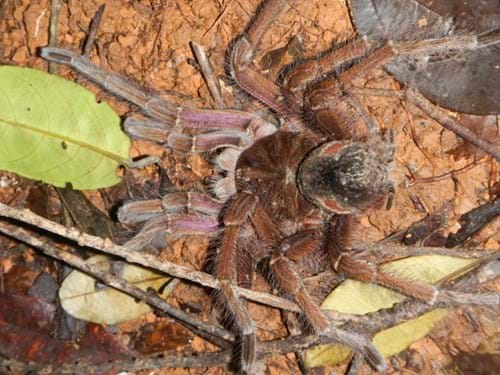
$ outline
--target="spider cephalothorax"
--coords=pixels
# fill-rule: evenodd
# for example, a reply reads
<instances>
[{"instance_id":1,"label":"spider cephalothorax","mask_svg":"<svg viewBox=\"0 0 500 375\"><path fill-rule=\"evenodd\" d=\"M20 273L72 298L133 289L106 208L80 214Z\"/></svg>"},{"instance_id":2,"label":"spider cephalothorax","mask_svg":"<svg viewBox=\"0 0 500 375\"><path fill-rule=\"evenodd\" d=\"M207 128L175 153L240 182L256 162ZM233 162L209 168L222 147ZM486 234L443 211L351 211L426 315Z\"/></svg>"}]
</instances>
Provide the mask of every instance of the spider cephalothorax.
<instances>
[{"instance_id":1,"label":"spider cephalothorax","mask_svg":"<svg viewBox=\"0 0 500 375\"><path fill-rule=\"evenodd\" d=\"M273 110L282 124L279 128L254 114L240 111L199 109L188 106L177 106L130 84L126 79L104 71L84 57L63 49L46 48L41 51L45 58L71 66L117 95L137 105L154 120L127 119L124 126L133 136L158 142L183 152L202 152L219 150L214 162L219 175L212 186L213 195L190 192L174 192L156 200L126 203L120 210L118 219L127 224L142 224L142 229L128 247L147 247L156 236L199 234L218 237L217 275L222 297L242 343L238 366L245 373L252 373L258 347L255 325L235 285L250 284L253 265L262 260L267 261L276 285L299 305L310 326L319 335L327 336L354 348L377 370L385 369L385 361L368 339L356 334L336 329L309 293L302 279L301 267L317 254L330 258L326 265L350 278L382 285L429 304L450 302L459 295L433 287L402 279L358 259L353 251L357 215L367 209L380 206L392 188L388 176L393 152L392 143L384 141L377 127L364 125L373 121L363 108L348 94L353 80L407 52L390 44L373 46L363 39L357 39L314 59L293 66L285 75L282 84L277 84L258 71L252 61L263 35L286 6L285 0L266 0L243 36L234 43L229 60L234 81L241 89Z\"/></svg>"}]
</instances>

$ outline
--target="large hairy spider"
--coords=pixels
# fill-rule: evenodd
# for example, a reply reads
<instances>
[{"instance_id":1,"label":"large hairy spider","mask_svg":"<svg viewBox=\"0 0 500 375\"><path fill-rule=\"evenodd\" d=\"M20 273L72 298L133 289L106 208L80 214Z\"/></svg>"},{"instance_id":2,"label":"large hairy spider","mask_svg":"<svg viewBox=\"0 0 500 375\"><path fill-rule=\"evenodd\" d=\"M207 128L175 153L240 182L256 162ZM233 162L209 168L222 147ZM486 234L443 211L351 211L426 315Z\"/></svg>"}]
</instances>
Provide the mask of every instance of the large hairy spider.
<instances>
[{"instance_id":1,"label":"large hairy spider","mask_svg":"<svg viewBox=\"0 0 500 375\"><path fill-rule=\"evenodd\" d=\"M265 121L255 114L237 111L202 109L176 105L131 84L128 80L104 71L82 56L60 48L44 48L41 55L48 60L68 65L114 94L139 106L152 120L127 119L125 125L128 132L137 137L159 142L170 148L195 153L219 150L214 162L220 174L213 184L213 195L190 192L176 192L165 195L163 199L128 203L120 209L119 218L124 224L144 223L143 229L128 246L143 247L160 233L200 234L220 237L217 276L222 285L222 295L241 340L241 352L238 359L241 372L251 373L256 359L257 342L255 324L234 286L248 283L253 267L259 260L269 259L269 267L276 285L298 303L311 328L319 334L332 336L354 348L378 371L385 370L385 360L368 341L356 334L342 333L333 327L305 287L302 279L304 272L314 272L329 267L349 278L379 284L429 304L449 303L459 298L472 303L485 303L485 299L477 298L402 279L379 270L377 266L360 260L355 255L353 246L359 214L385 205L392 192L389 171L394 150L391 137L384 137L362 107L349 94L352 80L401 56L418 53L425 49L452 48L435 40L428 44L372 44L363 38L355 40L314 59L297 64L286 72L280 85L271 81L253 67L253 59L262 37L285 7L285 0L266 0L245 33L234 43L229 56L231 76L241 89L273 110L282 122L279 127Z\"/></svg>"}]
</instances>

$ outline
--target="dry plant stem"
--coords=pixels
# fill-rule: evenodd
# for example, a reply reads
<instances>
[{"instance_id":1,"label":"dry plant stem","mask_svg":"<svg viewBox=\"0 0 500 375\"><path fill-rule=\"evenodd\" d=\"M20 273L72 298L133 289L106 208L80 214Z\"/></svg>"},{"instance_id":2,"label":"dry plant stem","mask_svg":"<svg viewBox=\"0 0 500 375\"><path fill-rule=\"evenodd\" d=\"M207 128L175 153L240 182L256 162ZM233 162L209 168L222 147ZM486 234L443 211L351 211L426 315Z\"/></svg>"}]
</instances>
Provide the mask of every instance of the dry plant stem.
<instances>
[{"instance_id":1,"label":"dry plant stem","mask_svg":"<svg viewBox=\"0 0 500 375\"><path fill-rule=\"evenodd\" d=\"M220 352L181 357L177 354L173 356L167 355L160 358L151 358L128 361L116 361L100 365L80 363L79 364L67 363L56 367L60 373L74 373L84 368L88 372L104 372L119 369L123 370L136 371L150 369L181 367L189 368L215 366L220 366L230 362L232 358L230 351ZM364 331L373 334L406 320L412 319L435 308L426 304L413 300L408 299L392 308L366 315L353 315L330 313L334 320L338 319L337 325L341 325L345 328L351 328L359 332ZM281 339L260 343L258 357L263 358L267 353L278 354L283 354L294 351L300 351L316 344L325 344L335 342L330 338L304 334L290 337L286 339ZM9 359L0 361L0 369L19 372L28 371L34 371L40 374L50 374L54 373L54 367L34 364L25 363ZM482 270L478 268L463 278L459 283L466 289L478 284L477 274Z\"/></svg>"},{"instance_id":2,"label":"dry plant stem","mask_svg":"<svg viewBox=\"0 0 500 375\"><path fill-rule=\"evenodd\" d=\"M431 183L444 180L457 175L464 173L474 168L479 165L483 164L492 159L487 158L479 162L475 161L463 167L456 170L453 170L437 176L417 178L409 182L407 186L412 186L423 183Z\"/></svg>"},{"instance_id":3,"label":"dry plant stem","mask_svg":"<svg viewBox=\"0 0 500 375\"><path fill-rule=\"evenodd\" d=\"M349 93L356 95L394 97L401 99L406 99L412 104L419 108L445 128L451 131L494 157L498 161L500 161L500 148L493 144L479 137L450 116L443 110L428 100L415 90L410 88L402 91L383 89L362 88L356 87L349 89Z\"/></svg>"},{"instance_id":4,"label":"dry plant stem","mask_svg":"<svg viewBox=\"0 0 500 375\"><path fill-rule=\"evenodd\" d=\"M81 258L66 250L64 250L52 245L46 241L36 237L28 231L4 221L0 221L0 232L36 248L42 250L44 254L64 262L101 281L107 285L124 292L147 303L181 322L190 329L195 328L195 332L201 336L210 340L213 336L230 342L234 341L234 335L230 332L208 323L204 322L197 318L171 306L161 298L153 293L149 293L140 289L126 281L107 272L101 271ZM220 343L219 339L216 343Z\"/></svg>"},{"instance_id":5,"label":"dry plant stem","mask_svg":"<svg viewBox=\"0 0 500 375\"><path fill-rule=\"evenodd\" d=\"M218 79L213 70L212 65L207 55L204 47L192 41L190 44L196 59L200 67L201 72L206 82L211 95L215 103L215 107L218 109L223 109L226 107L221 93L221 87Z\"/></svg>"},{"instance_id":6,"label":"dry plant stem","mask_svg":"<svg viewBox=\"0 0 500 375\"><path fill-rule=\"evenodd\" d=\"M201 272L160 259L151 254L134 251L122 246L117 245L108 239L104 239L86 234L74 228L68 228L37 215L28 210L18 210L0 203L0 216L17 220L37 227L65 238L75 241L81 246L92 248L124 259L132 263L143 265L180 279L187 280L206 287L217 289L219 288L219 281L214 277L206 273ZM294 303L283 298L277 297L267 293L257 292L244 288L234 287L242 297L262 304L295 312L301 312L300 308Z\"/></svg>"},{"instance_id":7,"label":"dry plant stem","mask_svg":"<svg viewBox=\"0 0 500 375\"><path fill-rule=\"evenodd\" d=\"M83 56L89 57L95 41L96 36L101 20L103 13L105 9L105 4L102 4L98 9L94 17L91 22L88 34L85 43L83 51Z\"/></svg>"},{"instance_id":8,"label":"dry plant stem","mask_svg":"<svg viewBox=\"0 0 500 375\"><path fill-rule=\"evenodd\" d=\"M135 360L121 360L108 362L101 364L91 364L83 362L75 363L64 363L60 365L47 365L21 362L12 359L0 360L0 373L34 373L43 375L55 374L53 373L63 374L90 373L107 373L119 370L122 371L134 371L173 368L198 368L220 366L230 362L231 358L231 351L220 352L201 354L190 356L180 356L179 354L167 355L157 358L147 358Z\"/></svg>"},{"instance_id":9,"label":"dry plant stem","mask_svg":"<svg viewBox=\"0 0 500 375\"><path fill-rule=\"evenodd\" d=\"M58 21L61 5L61 0L51 0L51 11L49 27L49 41L48 45L50 46L57 47L58 43ZM49 73L55 74L57 69L57 64L49 62Z\"/></svg>"},{"instance_id":10,"label":"dry plant stem","mask_svg":"<svg viewBox=\"0 0 500 375\"><path fill-rule=\"evenodd\" d=\"M498 161L500 161L500 148L495 145L480 138L470 130L462 125L456 120L450 116L443 110L424 97L414 89L407 89L406 96L409 102L421 109L442 126L458 135L493 156Z\"/></svg>"},{"instance_id":11,"label":"dry plant stem","mask_svg":"<svg viewBox=\"0 0 500 375\"><path fill-rule=\"evenodd\" d=\"M102 364L89 364L84 362L76 363L64 363L55 367L51 365L48 366L40 364L26 363L10 359L4 360L0 360L0 370L6 369L6 370L22 372L32 371L38 374L53 374L57 367L57 373L66 374L72 374L81 372L84 368L86 373L96 373L107 372L112 370L131 371L137 371L150 369L173 368L195 368L221 366L230 363L232 359L231 350L212 353L202 353L190 356L182 356L178 354L170 355L165 355L161 357L132 360L119 360ZM312 335L299 335L284 339L279 339L267 342L263 342L259 344L258 358L262 358L269 354L284 354L295 351L301 351L317 344L330 344L336 342L336 340L325 336Z\"/></svg>"},{"instance_id":12,"label":"dry plant stem","mask_svg":"<svg viewBox=\"0 0 500 375\"><path fill-rule=\"evenodd\" d=\"M83 233L74 228L68 228L39 216L28 210L18 210L0 203L0 216L14 219L40 228L76 242L80 245L98 250L108 254L117 256L130 262L142 265L160 271L177 278L190 281L209 288L219 289L219 281L211 275L159 259L151 254L134 251L122 246L117 245L108 239L104 239ZM375 254L390 253L392 257L405 256L428 255L432 254L469 257L477 257L495 255L496 252L485 252L480 249L468 249L461 252L457 249L451 250L446 248L424 247L403 247L398 245L384 244L362 245L358 248ZM234 289L244 298L266 305L295 312L301 312L300 308L293 302L267 293L258 292L234 286Z\"/></svg>"},{"instance_id":13,"label":"dry plant stem","mask_svg":"<svg viewBox=\"0 0 500 375\"><path fill-rule=\"evenodd\" d=\"M391 259L395 258L417 256L430 255L451 256L467 258L480 258L492 256L500 257L500 253L498 250L494 251L486 251L482 249L462 249L458 248L452 249L440 247L414 246L402 246L398 244L394 244L381 242L367 245L363 244L356 246L356 249L363 250L360 254L361 258L367 256L372 255L380 258L381 256L386 257Z\"/></svg>"},{"instance_id":14,"label":"dry plant stem","mask_svg":"<svg viewBox=\"0 0 500 375\"><path fill-rule=\"evenodd\" d=\"M449 234L446 245L448 247L453 247L461 243L478 231L486 224L500 215L500 197L464 214L459 220L461 227L455 234Z\"/></svg>"}]
</instances>

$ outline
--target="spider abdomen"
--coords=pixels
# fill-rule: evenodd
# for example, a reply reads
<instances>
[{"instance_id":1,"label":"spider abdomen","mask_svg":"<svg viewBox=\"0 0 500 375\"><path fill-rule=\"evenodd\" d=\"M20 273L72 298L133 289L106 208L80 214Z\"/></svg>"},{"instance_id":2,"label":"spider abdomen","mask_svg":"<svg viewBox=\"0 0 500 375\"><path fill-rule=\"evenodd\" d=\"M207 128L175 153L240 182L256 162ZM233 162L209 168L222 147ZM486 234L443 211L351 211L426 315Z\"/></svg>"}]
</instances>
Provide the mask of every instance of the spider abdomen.
<instances>
[{"instance_id":1,"label":"spider abdomen","mask_svg":"<svg viewBox=\"0 0 500 375\"><path fill-rule=\"evenodd\" d=\"M388 177L388 161L380 157L377 149L366 143L334 141L320 146L309 155L301 165L298 179L301 192L314 204L329 211L336 213L350 213L363 210L379 200L386 194L390 185Z\"/></svg>"}]
</instances>

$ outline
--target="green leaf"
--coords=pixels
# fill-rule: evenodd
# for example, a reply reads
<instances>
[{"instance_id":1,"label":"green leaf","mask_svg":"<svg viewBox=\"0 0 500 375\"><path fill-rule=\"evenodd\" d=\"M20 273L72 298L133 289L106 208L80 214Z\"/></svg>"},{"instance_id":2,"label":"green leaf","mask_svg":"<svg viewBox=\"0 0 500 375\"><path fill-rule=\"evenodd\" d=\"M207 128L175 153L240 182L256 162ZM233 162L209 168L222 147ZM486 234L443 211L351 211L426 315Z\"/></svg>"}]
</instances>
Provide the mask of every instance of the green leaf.
<instances>
[{"instance_id":1,"label":"green leaf","mask_svg":"<svg viewBox=\"0 0 500 375\"><path fill-rule=\"evenodd\" d=\"M391 307L406 298L400 294L388 289L372 284L367 284L352 280L346 280L339 286L326 298L321 307L343 313L362 315ZM380 268L384 271L421 283L435 283L450 275L457 276L469 270L481 262L477 259L468 259L435 255L406 258L385 264ZM446 314L446 310L436 309L417 318L390 328L381 332L374 336L373 343L383 355L390 356L398 353L427 334L436 322ZM306 352L305 361L307 367L313 367L339 364L350 356L350 350L344 346L336 345L322 345L310 349Z\"/></svg>"},{"instance_id":2,"label":"green leaf","mask_svg":"<svg viewBox=\"0 0 500 375\"><path fill-rule=\"evenodd\" d=\"M143 302L139 302L126 294L115 289L99 285L95 279L79 271L74 270L67 276L61 285L59 292L59 296L63 309L71 315L79 319L104 324L115 324L134 319L151 310L149 306ZM120 276L142 290L150 288L158 290L167 282L169 278L144 268L124 263ZM109 272L111 264L108 257L98 255L87 259L88 263L94 265L102 271Z\"/></svg>"},{"instance_id":3,"label":"green leaf","mask_svg":"<svg viewBox=\"0 0 500 375\"><path fill-rule=\"evenodd\" d=\"M94 189L110 186L120 182L116 170L119 164L128 164L130 141L120 127L120 119L106 103L99 104L91 92L72 82L37 70L8 66L0 66L0 137L2 144L0 148L0 169L14 172L26 177L63 187L69 182L76 189Z\"/></svg>"}]
</instances>

